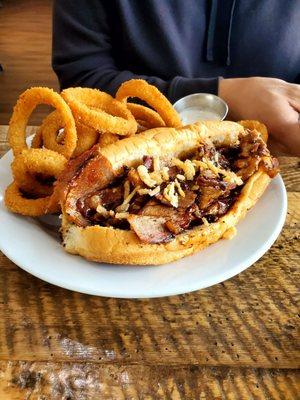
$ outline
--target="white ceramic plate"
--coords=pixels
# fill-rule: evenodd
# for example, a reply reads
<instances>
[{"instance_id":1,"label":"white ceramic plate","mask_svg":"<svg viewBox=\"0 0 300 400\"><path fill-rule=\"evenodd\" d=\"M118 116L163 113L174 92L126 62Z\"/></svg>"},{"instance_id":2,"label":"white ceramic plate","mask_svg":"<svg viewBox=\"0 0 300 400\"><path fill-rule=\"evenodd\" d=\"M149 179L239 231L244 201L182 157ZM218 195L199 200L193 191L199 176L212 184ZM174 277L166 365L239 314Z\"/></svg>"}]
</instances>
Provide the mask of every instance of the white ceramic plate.
<instances>
[{"instance_id":1,"label":"white ceramic plate","mask_svg":"<svg viewBox=\"0 0 300 400\"><path fill-rule=\"evenodd\" d=\"M8 152L0 161L0 248L5 255L24 270L41 279L55 285L80 292L96 295L123 298L145 298L166 296L184 293L208 287L228 279L249 267L263 255L270 247L278 236L284 223L287 207L286 190L282 179L279 175L274 179L258 203L237 226L238 234L231 240L223 240L194 255L164 266L124 266L112 265L89 262L78 256L74 256L66 253L61 246L57 232L51 226L59 223L58 218L54 217L47 217L36 219L14 215L6 210L3 199L6 186L11 182L10 164L12 160L12 153Z\"/></svg>"}]
</instances>

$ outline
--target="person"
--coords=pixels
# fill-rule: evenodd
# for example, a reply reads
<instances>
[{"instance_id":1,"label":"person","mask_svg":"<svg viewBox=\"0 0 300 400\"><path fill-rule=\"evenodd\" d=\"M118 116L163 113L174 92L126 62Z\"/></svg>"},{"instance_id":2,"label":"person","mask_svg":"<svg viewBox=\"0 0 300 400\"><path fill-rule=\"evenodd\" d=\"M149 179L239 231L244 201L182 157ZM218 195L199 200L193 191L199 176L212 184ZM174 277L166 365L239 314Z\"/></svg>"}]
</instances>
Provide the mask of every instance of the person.
<instances>
[{"instance_id":1,"label":"person","mask_svg":"<svg viewBox=\"0 0 300 400\"><path fill-rule=\"evenodd\" d=\"M52 66L57 75L62 89L71 86L82 86L99 88L114 95L121 83L131 78L142 78L155 85L173 102L186 95L198 92L216 93L228 103L231 119L257 119L266 124L273 137L284 150L300 156L300 126L299 122L300 102L300 0L283 1L275 0L250 0L246 1L230 0L94 0L56 0L54 4L53 23L53 49Z\"/></svg>"}]
</instances>

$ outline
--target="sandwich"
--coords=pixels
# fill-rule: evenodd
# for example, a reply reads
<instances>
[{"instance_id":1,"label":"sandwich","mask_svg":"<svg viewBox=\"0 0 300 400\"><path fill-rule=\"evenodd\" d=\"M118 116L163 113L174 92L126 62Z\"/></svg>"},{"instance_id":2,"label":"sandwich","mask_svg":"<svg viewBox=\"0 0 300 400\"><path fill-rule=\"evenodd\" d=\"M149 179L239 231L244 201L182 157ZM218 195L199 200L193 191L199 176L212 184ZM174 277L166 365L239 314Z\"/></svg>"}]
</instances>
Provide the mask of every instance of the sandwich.
<instances>
[{"instance_id":1,"label":"sandwich","mask_svg":"<svg viewBox=\"0 0 300 400\"><path fill-rule=\"evenodd\" d=\"M248 129L240 124L228 121L200 122L180 128L156 128L101 148L95 146L75 159L71 160L57 181L52 201L59 201L62 211L62 225L61 230L63 245L67 252L82 256L89 260L108 263L141 265L164 264L192 254L223 238L230 238L234 236L237 224L255 204L278 171L278 161L270 154L263 136L255 129Z\"/></svg>"}]
</instances>

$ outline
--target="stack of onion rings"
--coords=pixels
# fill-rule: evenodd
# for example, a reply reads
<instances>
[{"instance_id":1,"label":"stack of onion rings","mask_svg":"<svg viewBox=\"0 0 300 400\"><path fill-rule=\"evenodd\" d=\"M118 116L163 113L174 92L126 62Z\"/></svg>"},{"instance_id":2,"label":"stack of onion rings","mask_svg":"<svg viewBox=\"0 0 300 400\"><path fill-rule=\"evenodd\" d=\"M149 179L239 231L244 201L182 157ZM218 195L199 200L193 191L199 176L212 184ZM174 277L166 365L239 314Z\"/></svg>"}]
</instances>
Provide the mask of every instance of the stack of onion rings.
<instances>
[{"instance_id":1,"label":"stack of onion rings","mask_svg":"<svg viewBox=\"0 0 300 400\"><path fill-rule=\"evenodd\" d=\"M179 115L165 96L154 86L149 84L145 81L140 79L133 79L123 83L118 90L116 94L116 99L120 101L127 102L127 99L132 97L139 98L144 101L148 104L155 110L156 110L164 122L166 126L171 127L178 127L182 125Z\"/></svg>"},{"instance_id":2,"label":"stack of onion rings","mask_svg":"<svg viewBox=\"0 0 300 400\"><path fill-rule=\"evenodd\" d=\"M52 199L53 185L58 176L65 168L69 159L77 157L91 148L97 143L99 147L105 147L121 139L125 136L133 135L148 129L168 126L173 127L181 125L180 118L168 100L153 86L142 80L133 80L123 84L117 92L117 99L96 89L84 88L70 88L63 91L61 95L48 88L38 87L26 90L19 98L13 111L8 132L9 141L15 157L12 166L14 181L7 189L5 195L5 204L11 211L25 215L36 216L59 211L58 203ZM26 143L26 126L32 111L40 104L47 104L52 106L56 109L46 117L37 131L31 143L31 150ZM127 102L127 97L138 97L148 103L150 107Z\"/></svg>"}]
</instances>

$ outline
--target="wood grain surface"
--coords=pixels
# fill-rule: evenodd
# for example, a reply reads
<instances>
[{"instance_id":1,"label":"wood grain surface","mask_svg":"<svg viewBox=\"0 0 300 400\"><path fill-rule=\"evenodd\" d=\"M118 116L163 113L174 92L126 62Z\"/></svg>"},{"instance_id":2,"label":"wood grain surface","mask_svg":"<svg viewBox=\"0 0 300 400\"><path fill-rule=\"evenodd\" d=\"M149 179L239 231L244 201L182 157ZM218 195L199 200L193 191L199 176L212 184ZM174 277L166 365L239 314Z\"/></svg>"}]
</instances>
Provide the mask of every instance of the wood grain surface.
<instances>
[{"instance_id":1,"label":"wood grain surface","mask_svg":"<svg viewBox=\"0 0 300 400\"><path fill-rule=\"evenodd\" d=\"M47 86L52 88L58 90L58 82L56 76L51 67L51 31L52 0L2 0L3 7L0 7L0 63L4 69L0 74L0 124L8 124L12 109L19 95L30 86ZM39 106L30 121L31 124L39 124L42 118L48 113L50 108L46 106Z\"/></svg>"},{"instance_id":2,"label":"wood grain surface","mask_svg":"<svg viewBox=\"0 0 300 400\"><path fill-rule=\"evenodd\" d=\"M288 193L288 214L283 231L271 249L250 268L232 279L207 289L184 295L148 300L125 300L95 297L73 292L50 285L24 272L0 253L0 399L229 399L300 399L300 386L299 315L300 211L300 181L299 158L280 157L281 169ZM8 150L5 126L0 131L0 154Z\"/></svg>"}]
</instances>

